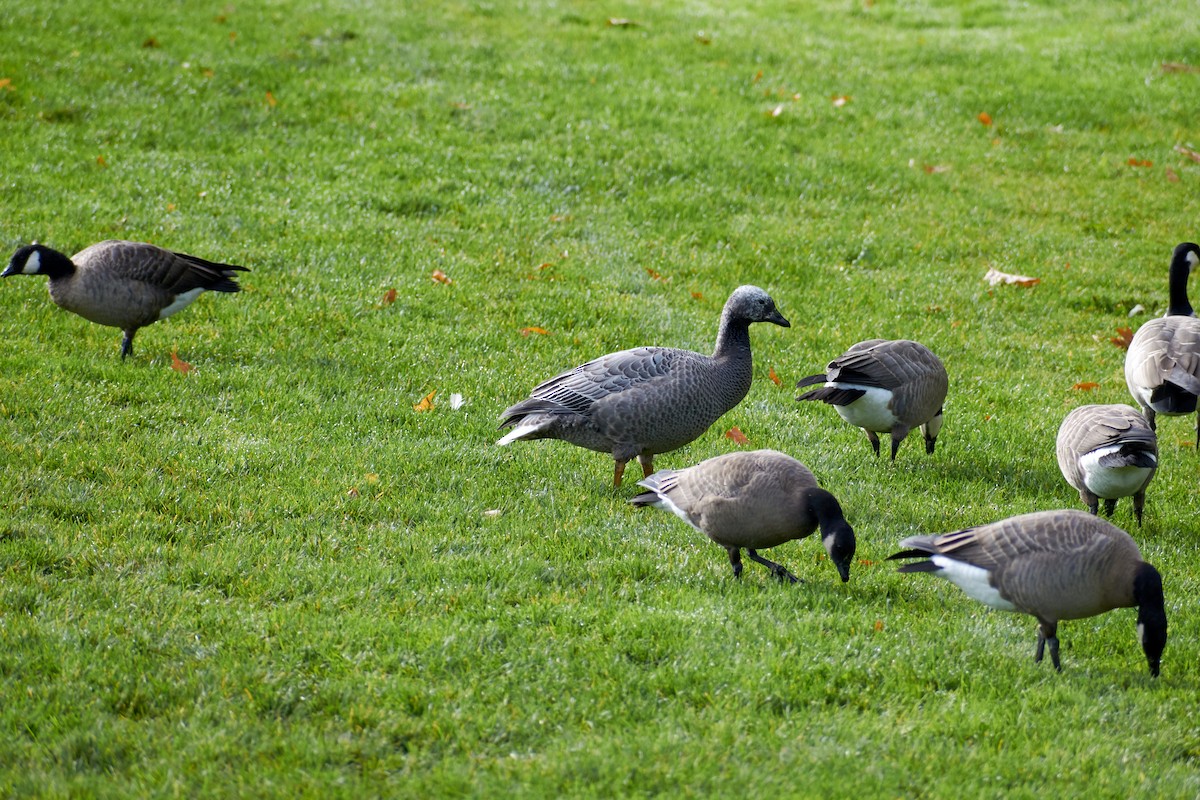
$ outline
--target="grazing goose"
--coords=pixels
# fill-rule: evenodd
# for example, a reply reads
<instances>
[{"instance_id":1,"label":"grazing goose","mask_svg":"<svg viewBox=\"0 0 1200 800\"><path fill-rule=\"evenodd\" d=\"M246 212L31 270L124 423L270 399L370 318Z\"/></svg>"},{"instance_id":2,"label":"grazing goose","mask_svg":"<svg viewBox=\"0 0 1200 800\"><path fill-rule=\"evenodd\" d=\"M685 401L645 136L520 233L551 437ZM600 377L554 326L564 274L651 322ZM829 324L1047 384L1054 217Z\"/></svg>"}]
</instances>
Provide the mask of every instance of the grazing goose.
<instances>
[{"instance_id":1,"label":"grazing goose","mask_svg":"<svg viewBox=\"0 0 1200 800\"><path fill-rule=\"evenodd\" d=\"M237 292L240 286L232 279L235 271L250 271L245 267L211 262L189 255L173 252L150 244L116 240L108 240L90 246L71 257L40 244L27 245L17 250L1 277L20 274L49 276L49 294L56 304L93 322L122 329L124 335L121 347L121 358L131 355L133 338L138 329L169 316L186 307L204 291Z\"/></svg>"},{"instance_id":2,"label":"grazing goose","mask_svg":"<svg viewBox=\"0 0 1200 800\"><path fill-rule=\"evenodd\" d=\"M1169 305L1166 316L1148 321L1138 329L1129 346L1125 362L1125 375L1130 392L1140 405L1152 430L1156 428L1156 414L1172 416L1189 414L1197 410L1197 399L1200 394L1200 319L1196 318L1187 296L1187 281L1189 273L1200 261L1200 246L1185 241L1175 248L1169 271ZM1200 449L1200 415L1198 413L1196 446Z\"/></svg>"},{"instance_id":3,"label":"grazing goose","mask_svg":"<svg viewBox=\"0 0 1200 800\"><path fill-rule=\"evenodd\" d=\"M496 443L501 446L520 439L556 438L594 451L610 453L615 461L613 487L620 486L626 463L636 456L646 477L653 473L653 455L681 448L704 433L713 422L740 402L749 391L752 375L749 324L766 321L785 327L791 327L766 291L754 286L741 286L732 293L723 310L713 356L673 348L644 347L607 354L535 386L529 398L504 410L499 428L513 428Z\"/></svg>"},{"instance_id":4,"label":"grazing goose","mask_svg":"<svg viewBox=\"0 0 1200 800\"><path fill-rule=\"evenodd\" d=\"M1136 543L1128 534L1103 519L1079 510L1054 510L1020 515L982 526L941 535L909 537L899 544L906 550L890 555L890 559L921 558L925 560L901 566L899 572L931 572L959 586L972 598L997 609L1031 614L1040 622L1035 660L1040 662L1047 642L1054 667L1061 671L1057 626L1060 620L1094 616L1116 608L1138 607L1137 630L1152 676L1158 676L1168 632L1161 578L1156 568L1143 561Z\"/></svg>"},{"instance_id":5,"label":"grazing goose","mask_svg":"<svg viewBox=\"0 0 1200 800\"><path fill-rule=\"evenodd\" d=\"M806 392L796 400L819 400L834 406L839 416L854 426L864 429L876 455L881 451L877 432L891 432L891 457L894 462L898 448L913 427L920 427L925 439L926 452L932 454L943 419L943 405L948 389L947 373L940 359L925 346L914 341L873 339L855 344L828 364L827 372L806 377L796 384L797 389L823 382L823 387Z\"/></svg>"},{"instance_id":6,"label":"grazing goose","mask_svg":"<svg viewBox=\"0 0 1200 800\"><path fill-rule=\"evenodd\" d=\"M742 575L741 549L745 547L751 559L769 568L776 577L797 583L797 578L784 567L759 555L757 550L804 538L820 527L822 541L843 582L849 581L849 571L856 547L855 533L844 517L838 501L829 492L818 487L812 472L798 460L772 449L732 453L711 458L687 469L659 471L638 483L649 490L629 500L634 506L655 506L669 510L726 549L736 578Z\"/></svg>"},{"instance_id":7,"label":"grazing goose","mask_svg":"<svg viewBox=\"0 0 1200 800\"><path fill-rule=\"evenodd\" d=\"M1061 424L1056 440L1056 451L1059 467L1066 481L1079 491L1080 497L1092 514L1098 514L1099 498L1105 499L1105 514L1111 517L1118 497L1132 496L1134 511L1139 527L1142 523L1145 491L1157 468L1157 441L1155 433L1141 414L1128 405L1085 405L1071 411Z\"/></svg>"}]
</instances>

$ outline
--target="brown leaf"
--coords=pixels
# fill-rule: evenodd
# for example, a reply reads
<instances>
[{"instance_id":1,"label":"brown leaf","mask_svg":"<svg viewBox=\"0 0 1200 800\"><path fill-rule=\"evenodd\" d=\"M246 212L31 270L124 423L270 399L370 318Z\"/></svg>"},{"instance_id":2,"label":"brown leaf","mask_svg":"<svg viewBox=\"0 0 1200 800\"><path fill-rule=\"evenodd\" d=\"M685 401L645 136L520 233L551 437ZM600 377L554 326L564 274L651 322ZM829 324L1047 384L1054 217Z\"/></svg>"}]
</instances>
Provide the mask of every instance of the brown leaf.
<instances>
[{"instance_id":1,"label":"brown leaf","mask_svg":"<svg viewBox=\"0 0 1200 800\"><path fill-rule=\"evenodd\" d=\"M1132 338L1132 329L1128 327L1117 327L1118 336L1109 338L1112 344L1122 349L1127 350L1131 344Z\"/></svg>"},{"instance_id":2,"label":"brown leaf","mask_svg":"<svg viewBox=\"0 0 1200 800\"><path fill-rule=\"evenodd\" d=\"M193 365L180 359L174 349L170 354L172 359L171 368L185 375L194 369Z\"/></svg>"},{"instance_id":3,"label":"brown leaf","mask_svg":"<svg viewBox=\"0 0 1200 800\"><path fill-rule=\"evenodd\" d=\"M425 395L419 403L412 405L415 412L424 412L432 410L434 407L433 399L437 392L436 389Z\"/></svg>"},{"instance_id":4,"label":"brown leaf","mask_svg":"<svg viewBox=\"0 0 1200 800\"><path fill-rule=\"evenodd\" d=\"M712 41L712 36L704 31L699 31L695 34L694 38L696 42L702 45L709 45Z\"/></svg>"},{"instance_id":5,"label":"brown leaf","mask_svg":"<svg viewBox=\"0 0 1200 800\"><path fill-rule=\"evenodd\" d=\"M875 632L882 632L884 628L884 624L883 620L877 619L874 624L874 628Z\"/></svg>"},{"instance_id":6,"label":"brown leaf","mask_svg":"<svg viewBox=\"0 0 1200 800\"><path fill-rule=\"evenodd\" d=\"M704 297L702 293L693 291L691 294L692 298L699 301L703 301Z\"/></svg>"},{"instance_id":7,"label":"brown leaf","mask_svg":"<svg viewBox=\"0 0 1200 800\"><path fill-rule=\"evenodd\" d=\"M1153 166L1153 162L1149 160L1139 159L1131 156L1126 162L1128 166L1137 167L1149 167Z\"/></svg>"},{"instance_id":8,"label":"brown leaf","mask_svg":"<svg viewBox=\"0 0 1200 800\"><path fill-rule=\"evenodd\" d=\"M351 498L356 498L360 496L360 493L357 487L351 486L346 493L347 496Z\"/></svg>"},{"instance_id":9,"label":"brown leaf","mask_svg":"<svg viewBox=\"0 0 1200 800\"><path fill-rule=\"evenodd\" d=\"M1031 287L1041 282L1040 278L1035 278L1027 276L1007 273L1002 272L993 268L989 268L984 278L990 285L994 286L1000 284L1014 284L1026 287Z\"/></svg>"},{"instance_id":10,"label":"brown leaf","mask_svg":"<svg viewBox=\"0 0 1200 800\"><path fill-rule=\"evenodd\" d=\"M977 117L979 122L986 127L990 127L993 123L992 117L986 112L980 112Z\"/></svg>"},{"instance_id":11,"label":"brown leaf","mask_svg":"<svg viewBox=\"0 0 1200 800\"><path fill-rule=\"evenodd\" d=\"M932 165L926 164L922 167L925 173L930 174L938 174L950 171L953 168L949 165Z\"/></svg>"},{"instance_id":12,"label":"brown leaf","mask_svg":"<svg viewBox=\"0 0 1200 800\"><path fill-rule=\"evenodd\" d=\"M521 328L520 332L523 337L527 337L532 334L543 335L550 335L549 331L543 328L535 326Z\"/></svg>"},{"instance_id":13,"label":"brown leaf","mask_svg":"<svg viewBox=\"0 0 1200 800\"><path fill-rule=\"evenodd\" d=\"M830 97L832 105L836 108L842 107L848 104L852 99L850 96L842 94L835 94Z\"/></svg>"},{"instance_id":14,"label":"brown leaf","mask_svg":"<svg viewBox=\"0 0 1200 800\"><path fill-rule=\"evenodd\" d=\"M390 288L385 293L382 299L382 305L386 307L394 303L397 298L397 290L394 288Z\"/></svg>"},{"instance_id":15,"label":"brown leaf","mask_svg":"<svg viewBox=\"0 0 1200 800\"><path fill-rule=\"evenodd\" d=\"M454 283L441 269L436 269L431 273L431 280L447 285Z\"/></svg>"},{"instance_id":16,"label":"brown leaf","mask_svg":"<svg viewBox=\"0 0 1200 800\"><path fill-rule=\"evenodd\" d=\"M663 276L662 274L651 268L647 267L646 266L645 270L648 276L652 279L660 282L664 282L668 279Z\"/></svg>"},{"instance_id":17,"label":"brown leaf","mask_svg":"<svg viewBox=\"0 0 1200 800\"><path fill-rule=\"evenodd\" d=\"M1073 390L1078 391L1090 391L1099 387L1098 383L1090 381L1076 382L1072 387Z\"/></svg>"},{"instance_id":18,"label":"brown leaf","mask_svg":"<svg viewBox=\"0 0 1200 800\"><path fill-rule=\"evenodd\" d=\"M752 78L752 84L756 84L763 78L763 72L760 68Z\"/></svg>"},{"instance_id":19,"label":"brown leaf","mask_svg":"<svg viewBox=\"0 0 1200 800\"><path fill-rule=\"evenodd\" d=\"M267 90L266 95L266 101L269 107L274 107L277 105L277 101L272 92Z\"/></svg>"},{"instance_id":20,"label":"brown leaf","mask_svg":"<svg viewBox=\"0 0 1200 800\"><path fill-rule=\"evenodd\" d=\"M1163 62L1160 67L1164 73L1193 73L1200 72L1200 66L1175 62Z\"/></svg>"},{"instance_id":21,"label":"brown leaf","mask_svg":"<svg viewBox=\"0 0 1200 800\"><path fill-rule=\"evenodd\" d=\"M769 373L768 378L777 386L782 386L782 381L772 366L769 369Z\"/></svg>"},{"instance_id":22,"label":"brown leaf","mask_svg":"<svg viewBox=\"0 0 1200 800\"><path fill-rule=\"evenodd\" d=\"M107 167L107 161L103 155L99 155L96 160L97 164L102 167Z\"/></svg>"},{"instance_id":23,"label":"brown leaf","mask_svg":"<svg viewBox=\"0 0 1200 800\"><path fill-rule=\"evenodd\" d=\"M1169 166L1165 168L1165 177L1168 182L1176 183L1180 181L1178 174Z\"/></svg>"},{"instance_id":24,"label":"brown leaf","mask_svg":"<svg viewBox=\"0 0 1200 800\"><path fill-rule=\"evenodd\" d=\"M1191 149L1180 145L1175 145L1174 150L1195 162L1200 163L1200 152Z\"/></svg>"},{"instance_id":25,"label":"brown leaf","mask_svg":"<svg viewBox=\"0 0 1200 800\"><path fill-rule=\"evenodd\" d=\"M725 433L725 437L730 439L741 446L750 443L748 438L736 425Z\"/></svg>"},{"instance_id":26,"label":"brown leaf","mask_svg":"<svg viewBox=\"0 0 1200 800\"><path fill-rule=\"evenodd\" d=\"M143 41L142 46L144 48L150 49L159 48L160 44L157 39L153 37L149 37Z\"/></svg>"}]
</instances>

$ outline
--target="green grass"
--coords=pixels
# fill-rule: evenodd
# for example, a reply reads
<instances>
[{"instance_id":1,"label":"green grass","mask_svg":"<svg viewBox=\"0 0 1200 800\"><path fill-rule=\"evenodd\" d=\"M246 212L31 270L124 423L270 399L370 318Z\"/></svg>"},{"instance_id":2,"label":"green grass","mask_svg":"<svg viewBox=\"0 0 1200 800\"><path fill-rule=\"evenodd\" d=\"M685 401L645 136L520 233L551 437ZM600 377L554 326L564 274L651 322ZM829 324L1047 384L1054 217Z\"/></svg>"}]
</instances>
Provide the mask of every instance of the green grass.
<instances>
[{"instance_id":1,"label":"green grass","mask_svg":"<svg viewBox=\"0 0 1200 800\"><path fill-rule=\"evenodd\" d=\"M1159 426L1162 460L1139 532L1125 500L1114 515L1163 573L1171 631L1160 680L1148 677L1129 610L1062 625L1064 673L1033 663L1034 620L986 611L943 582L899 575L884 559L905 534L953 529L1031 510L1079 505L1054 464L1053 438L1066 411L1084 402L1129 402L1114 333L1164 309L1170 249L1195 237L1200 166L1174 147L1200 149L1200 73L1162 70L1161 63L1200 64L1200 25L1192 9L1170 3L747 2L734 4L546 2L163 4L33 1L0 18L0 241L10 249L35 239L71 253L101 238L132 238L251 267L240 296L211 296L138 335L134 359L118 359L119 333L55 309L40 278L11 278L0 296L0 794L19 796L885 796L894 797L1195 796L1200 790L1200 681L1194 420L1167 419ZM692 445L657 460L669 468L735 449L727 428L801 458L840 499L859 535L858 563L844 586L811 539L769 551L807 583L778 586L754 563L734 582L723 552L669 515L628 507L634 486L610 490L611 459L550 441L495 448L497 414L544 377L607 351L648 343L711 349L721 303L740 282L765 286L794 327L755 326L756 383L747 399ZM892 466L827 408L796 404L789 385L861 338L915 337L943 356L952 379L946 425L933 458L912 438ZM1034 288L986 286L988 267L1040 277ZM170 369L172 349L196 368L188 376ZM436 389L432 412L412 407Z\"/></svg>"}]
</instances>

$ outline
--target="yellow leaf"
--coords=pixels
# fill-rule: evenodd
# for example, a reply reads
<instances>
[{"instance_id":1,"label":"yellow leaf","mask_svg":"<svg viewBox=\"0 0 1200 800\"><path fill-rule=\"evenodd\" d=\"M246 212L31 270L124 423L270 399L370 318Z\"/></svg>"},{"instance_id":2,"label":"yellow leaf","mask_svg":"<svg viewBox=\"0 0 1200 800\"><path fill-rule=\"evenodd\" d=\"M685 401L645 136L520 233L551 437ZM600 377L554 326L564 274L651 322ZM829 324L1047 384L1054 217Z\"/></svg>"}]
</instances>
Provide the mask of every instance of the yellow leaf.
<instances>
[{"instance_id":1,"label":"yellow leaf","mask_svg":"<svg viewBox=\"0 0 1200 800\"><path fill-rule=\"evenodd\" d=\"M543 335L550 335L550 332L543 328L535 326L531 326L520 329L521 336L527 337L532 334Z\"/></svg>"},{"instance_id":2,"label":"yellow leaf","mask_svg":"<svg viewBox=\"0 0 1200 800\"><path fill-rule=\"evenodd\" d=\"M433 399L437 392L436 389L425 395L419 403L412 405L415 412L424 412L432 410L434 407Z\"/></svg>"},{"instance_id":3,"label":"yellow leaf","mask_svg":"<svg viewBox=\"0 0 1200 800\"><path fill-rule=\"evenodd\" d=\"M769 379L777 386L782 386L782 381L772 366L769 370Z\"/></svg>"},{"instance_id":4,"label":"yellow leaf","mask_svg":"<svg viewBox=\"0 0 1200 800\"><path fill-rule=\"evenodd\" d=\"M435 269L431 276L432 280L447 285L454 283L441 269Z\"/></svg>"},{"instance_id":5,"label":"yellow leaf","mask_svg":"<svg viewBox=\"0 0 1200 800\"><path fill-rule=\"evenodd\" d=\"M990 127L993 123L992 117L986 112L980 112L977 117L980 123L986 127Z\"/></svg>"},{"instance_id":6,"label":"yellow leaf","mask_svg":"<svg viewBox=\"0 0 1200 800\"><path fill-rule=\"evenodd\" d=\"M1083 382L1078 382L1073 385L1072 389L1078 391L1090 391L1099 387L1098 383L1090 381L1085 381Z\"/></svg>"},{"instance_id":7,"label":"yellow leaf","mask_svg":"<svg viewBox=\"0 0 1200 800\"><path fill-rule=\"evenodd\" d=\"M268 90L266 93L266 101L269 107L274 107L277 105L277 101L272 92Z\"/></svg>"}]
</instances>

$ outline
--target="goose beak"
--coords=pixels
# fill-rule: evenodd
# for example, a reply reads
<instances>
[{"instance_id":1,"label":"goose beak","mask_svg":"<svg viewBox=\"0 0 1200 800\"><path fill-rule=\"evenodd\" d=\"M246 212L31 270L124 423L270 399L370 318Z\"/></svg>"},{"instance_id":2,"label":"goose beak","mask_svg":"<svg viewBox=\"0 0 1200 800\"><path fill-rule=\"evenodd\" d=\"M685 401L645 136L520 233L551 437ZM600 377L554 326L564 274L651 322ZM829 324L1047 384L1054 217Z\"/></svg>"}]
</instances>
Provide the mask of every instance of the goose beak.
<instances>
[{"instance_id":1,"label":"goose beak","mask_svg":"<svg viewBox=\"0 0 1200 800\"><path fill-rule=\"evenodd\" d=\"M763 321L770 322L785 328L790 327L790 322L785 318L776 310Z\"/></svg>"},{"instance_id":2,"label":"goose beak","mask_svg":"<svg viewBox=\"0 0 1200 800\"><path fill-rule=\"evenodd\" d=\"M15 274L19 274L21 271L18 266L14 263L10 263L4 271L0 274L0 278L7 277Z\"/></svg>"}]
</instances>

